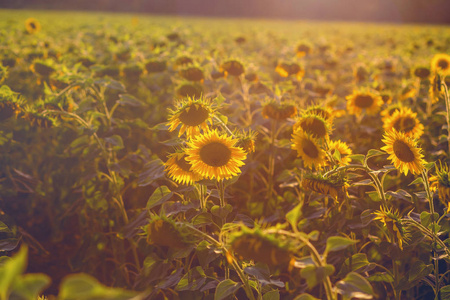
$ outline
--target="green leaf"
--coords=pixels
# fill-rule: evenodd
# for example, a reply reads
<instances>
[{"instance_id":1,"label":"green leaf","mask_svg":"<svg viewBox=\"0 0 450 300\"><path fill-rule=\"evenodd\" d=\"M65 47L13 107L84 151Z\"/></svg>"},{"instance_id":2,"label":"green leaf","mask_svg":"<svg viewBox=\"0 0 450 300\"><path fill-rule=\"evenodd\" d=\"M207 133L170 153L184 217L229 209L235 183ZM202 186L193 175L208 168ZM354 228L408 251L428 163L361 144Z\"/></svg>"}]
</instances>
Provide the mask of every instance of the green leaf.
<instances>
[{"instance_id":1,"label":"green leaf","mask_svg":"<svg viewBox=\"0 0 450 300\"><path fill-rule=\"evenodd\" d=\"M439 292L440 296L440 299L445 300L450 300L450 285L446 285L448 286L441 287Z\"/></svg>"},{"instance_id":2,"label":"green leaf","mask_svg":"<svg viewBox=\"0 0 450 300\"><path fill-rule=\"evenodd\" d=\"M96 300L100 299L107 300L128 300L138 294L136 292L124 290L119 288L110 288L105 286L100 283L93 277L87 274L80 273L66 276L63 280L60 286L60 291L58 296L58 300Z\"/></svg>"},{"instance_id":3,"label":"green leaf","mask_svg":"<svg viewBox=\"0 0 450 300\"><path fill-rule=\"evenodd\" d=\"M147 204L146 208L148 209L152 209L152 208L161 204L170 199L173 195L173 194L167 186L160 186L152 194L147 202Z\"/></svg>"},{"instance_id":4,"label":"green leaf","mask_svg":"<svg viewBox=\"0 0 450 300\"><path fill-rule=\"evenodd\" d=\"M358 298L359 299L373 299L374 293L371 284L363 277L357 273L351 272L341 281L337 282L336 286L338 294L342 294L344 299Z\"/></svg>"},{"instance_id":5,"label":"green leaf","mask_svg":"<svg viewBox=\"0 0 450 300\"><path fill-rule=\"evenodd\" d=\"M376 191L372 191L370 192L366 192L366 193L372 201L376 202L380 202L381 200L381 199L378 192Z\"/></svg>"},{"instance_id":6,"label":"green leaf","mask_svg":"<svg viewBox=\"0 0 450 300\"><path fill-rule=\"evenodd\" d=\"M211 209L211 214L222 219L226 219L227 215L232 212L233 208L230 204L226 204L223 208L217 205L214 205Z\"/></svg>"},{"instance_id":7,"label":"green leaf","mask_svg":"<svg viewBox=\"0 0 450 300\"><path fill-rule=\"evenodd\" d=\"M237 290L243 285L240 283L234 282L234 281L230 279L226 279L218 284L216 288L214 296L214 300L221 300L226 298L231 295L234 295Z\"/></svg>"},{"instance_id":8,"label":"green leaf","mask_svg":"<svg viewBox=\"0 0 450 300\"><path fill-rule=\"evenodd\" d=\"M423 261L419 260L415 262L414 263L408 273L408 278L410 283L411 282L421 279L426 276L430 274L433 270L433 265L429 264L430 265L426 265Z\"/></svg>"},{"instance_id":9,"label":"green leaf","mask_svg":"<svg viewBox=\"0 0 450 300\"><path fill-rule=\"evenodd\" d=\"M353 240L348 238L337 236L332 236L327 239L327 243L325 253L333 252L334 251L338 251L346 248L349 246L356 244L359 240Z\"/></svg>"},{"instance_id":10,"label":"green leaf","mask_svg":"<svg viewBox=\"0 0 450 300\"><path fill-rule=\"evenodd\" d=\"M394 281L393 277L389 274L385 272L378 272L380 273L375 273L369 276L367 279L372 282L385 282L390 283L394 282Z\"/></svg>"},{"instance_id":11,"label":"green leaf","mask_svg":"<svg viewBox=\"0 0 450 300\"><path fill-rule=\"evenodd\" d=\"M191 290L191 291L198 290L203 286L206 281L206 276L202 268L203 267L197 266L184 275L178 283L175 288L176 291L180 291Z\"/></svg>"},{"instance_id":12,"label":"green leaf","mask_svg":"<svg viewBox=\"0 0 450 300\"><path fill-rule=\"evenodd\" d=\"M354 254L351 258L347 258L344 262L339 273L340 274L342 275L347 273L351 271L355 271L362 268L367 266L370 264L365 253L356 253L358 254Z\"/></svg>"},{"instance_id":13,"label":"green leaf","mask_svg":"<svg viewBox=\"0 0 450 300\"><path fill-rule=\"evenodd\" d=\"M353 162L358 162L362 164L363 164L365 157L364 155L360 154L354 154L352 155L348 155L347 158L351 158Z\"/></svg>"},{"instance_id":14,"label":"green leaf","mask_svg":"<svg viewBox=\"0 0 450 300\"><path fill-rule=\"evenodd\" d=\"M50 277L41 273L36 274L26 274L20 277L14 284L13 291L12 295L19 297L22 299L28 299L32 300L36 299L40 294L51 282Z\"/></svg>"},{"instance_id":15,"label":"green leaf","mask_svg":"<svg viewBox=\"0 0 450 300\"><path fill-rule=\"evenodd\" d=\"M123 94L119 95L119 97L121 99L116 102L122 105L127 105L133 107L141 107L145 105L139 100L133 96L128 94Z\"/></svg>"},{"instance_id":16,"label":"green leaf","mask_svg":"<svg viewBox=\"0 0 450 300\"><path fill-rule=\"evenodd\" d=\"M309 294L305 293L304 293L300 295L299 295L294 298L294 300L321 300L317 298L316 298Z\"/></svg>"},{"instance_id":17,"label":"green leaf","mask_svg":"<svg viewBox=\"0 0 450 300\"><path fill-rule=\"evenodd\" d=\"M22 246L17 254L3 264L0 268L0 299L4 300L8 299L12 289L13 284L17 281L20 276L25 270L27 263L27 256L28 250L26 246Z\"/></svg>"},{"instance_id":18,"label":"green leaf","mask_svg":"<svg viewBox=\"0 0 450 300\"><path fill-rule=\"evenodd\" d=\"M375 149L370 149L367 154L366 156L366 160L372 157L377 156L383 155L387 153L386 152Z\"/></svg>"},{"instance_id":19,"label":"green leaf","mask_svg":"<svg viewBox=\"0 0 450 300\"><path fill-rule=\"evenodd\" d=\"M419 177L417 178L408 185L409 186L417 184L423 184L423 180L422 177Z\"/></svg>"},{"instance_id":20,"label":"green leaf","mask_svg":"<svg viewBox=\"0 0 450 300\"><path fill-rule=\"evenodd\" d=\"M208 225L212 223L212 217L210 213L206 212L202 212L193 218L192 223L195 226L204 225Z\"/></svg>"},{"instance_id":21,"label":"green leaf","mask_svg":"<svg viewBox=\"0 0 450 300\"><path fill-rule=\"evenodd\" d=\"M402 189L400 189L395 192L391 191L386 192L386 194L398 199L404 200L409 202L413 202L411 198L411 195L407 192Z\"/></svg>"},{"instance_id":22,"label":"green leaf","mask_svg":"<svg viewBox=\"0 0 450 300\"><path fill-rule=\"evenodd\" d=\"M432 223L432 214L425 211L424 211L420 214L420 218L422 225L428 228ZM439 218L439 214L435 212L433 216L434 221L436 222Z\"/></svg>"},{"instance_id":23,"label":"green leaf","mask_svg":"<svg viewBox=\"0 0 450 300\"><path fill-rule=\"evenodd\" d=\"M105 144L109 144L113 146L112 149L118 151L116 150L120 150L124 148L124 146L122 138L118 135L114 135L106 138L104 138Z\"/></svg>"},{"instance_id":24,"label":"green leaf","mask_svg":"<svg viewBox=\"0 0 450 300\"><path fill-rule=\"evenodd\" d=\"M297 228L298 226L298 222L302 215L302 203L300 203L296 206L286 214L286 219L290 224L292 227L293 228Z\"/></svg>"},{"instance_id":25,"label":"green leaf","mask_svg":"<svg viewBox=\"0 0 450 300\"><path fill-rule=\"evenodd\" d=\"M11 231L8 226L4 223L0 221L0 232L7 232L7 233L11 232Z\"/></svg>"},{"instance_id":26,"label":"green leaf","mask_svg":"<svg viewBox=\"0 0 450 300\"><path fill-rule=\"evenodd\" d=\"M309 265L304 268L300 271L300 275L307 281L308 288L311 289L325 280L326 277L329 276L334 273L335 269L333 265L330 265L326 264L328 265L318 267L318 266L313 265Z\"/></svg>"},{"instance_id":27,"label":"green leaf","mask_svg":"<svg viewBox=\"0 0 450 300\"><path fill-rule=\"evenodd\" d=\"M262 298L264 300L278 300L280 299L280 295L278 290L272 290L274 291L270 291L264 294Z\"/></svg>"}]
</instances>

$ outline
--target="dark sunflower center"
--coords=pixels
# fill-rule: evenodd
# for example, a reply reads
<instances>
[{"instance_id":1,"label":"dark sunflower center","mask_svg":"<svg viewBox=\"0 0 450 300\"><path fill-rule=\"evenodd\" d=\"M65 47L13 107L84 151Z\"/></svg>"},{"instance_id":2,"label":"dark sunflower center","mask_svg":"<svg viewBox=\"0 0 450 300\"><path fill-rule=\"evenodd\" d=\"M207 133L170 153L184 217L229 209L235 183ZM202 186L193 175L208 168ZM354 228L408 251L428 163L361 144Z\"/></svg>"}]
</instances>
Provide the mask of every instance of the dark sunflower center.
<instances>
[{"instance_id":1,"label":"dark sunflower center","mask_svg":"<svg viewBox=\"0 0 450 300\"><path fill-rule=\"evenodd\" d=\"M184 109L179 116L180 121L184 124L190 126L197 126L203 123L209 116L208 110L201 105L191 105L189 109L190 110Z\"/></svg>"},{"instance_id":2,"label":"dark sunflower center","mask_svg":"<svg viewBox=\"0 0 450 300\"><path fill-rule=\"evenodd\" d=\"M309 133L316 137L323 138L326 134L326 128L324 124L324 123L317 119L313 118L312 121L308 122L308 120L304 120L301 124L301 126L304 131Z\"/></svg>"},{"instance_id":3,"label":"dark sunflower center","mask_svg":"<svg viewBox=\"0 0 450 300\"><path fill-rule=\"evenodd\" d=\"M303 142L303 148L302 146L303 151L308 157L313 158L317 158L319 155L319 151L316 146L313 142L307 139L306 138Z\"/></svg>"},{"instance_id":4,"label":"dark sunflower center","mask_svg":"<svg viewBox=\"0 0 450 300\"><path fill-rule=\"evenodd\" d=\"M397 157L397 158L403 162L409 163L414 161L415 160L415 156L413 152L410 148L409 145L402 141L398 140L397 140L393 143L393 147L394 153Z\"/></svg>"},{"instance_id":5,"label":"dark sunflower center","mask_svg":"<svg viewBox=\"0 0 450 300\"><path fill-rule=\"evenodd\" d=\"M413 130L416 124L415 120L413 118L409 117L404 117L396 120L393 126L397 131L403 132L407 133Z\"/></svg>"},{"instance_id":6,"label":"dark sunflower center","mask_svg":"<svg viewBox=\"0 0 450 300\"><path fill-rule=\"evenodd\" d=\"M363 108L367 108L371 106L373 104L374 100L372 96L368 95L357 95L355 99L355 105L358 107Z\"/></svg>"},{"instance_id":7,"label":"dark sunflower center","mask_svg":"<svg viewBox=\"0 0 450 300\"><path fill-rule=\"evenodd\" d=\"M445 70L449 67L449 63L448 61L444 59L440 59L437 64L438 66L439 67L444 70Z\"/></svg>"},{"instance_id":8,"label":"dark sunflower center","mask_svg":"<svg viewBox=\"0 0 450 300\"><path fill-rule=\"evenodd\" d=\"M176 163L179 168L186 172L190 171L191 165L190 163L186 161L186 155L182 155L184 156L180 159L177 158Z\"/></svg>"},{"instance_id":9,"label":"dark sunflower center","mask_svg":"<svg viewBox=\"0 0 450 300\"><path fill-rule=\"evenodd\" d=\"M200 148L200 157L203 162L210 166L215 167L220 167L226 165L229 161L231 157L231 150L225 145L219 142L212 142Z\"/></svg>"},{"instance_id":10,"label":"dark sunflower center","mask_svg":"<svg viewBox=\"0 0 450 300\"><path fill-rule=\"evenodd\" d=\"M34 22L30 22L29 25L32 29L36 29L36 26Z\"/></svg>"}]
</instances>

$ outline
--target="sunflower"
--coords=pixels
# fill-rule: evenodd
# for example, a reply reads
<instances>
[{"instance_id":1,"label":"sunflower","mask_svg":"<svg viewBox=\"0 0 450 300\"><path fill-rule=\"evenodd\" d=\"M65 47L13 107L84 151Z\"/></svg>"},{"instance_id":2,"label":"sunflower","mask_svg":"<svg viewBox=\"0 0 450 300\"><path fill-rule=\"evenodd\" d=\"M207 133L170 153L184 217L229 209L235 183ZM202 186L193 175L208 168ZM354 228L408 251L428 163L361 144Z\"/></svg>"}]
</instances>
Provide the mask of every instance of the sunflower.
<instances>
[{"instance_id":1,"label":"sunflower","mask_svg":"<svg viewBox=\"0 0 450 300\"><path fill-rule=\"evenodd\" d=\"M257 134L257 132L251 131L251 130L247 132L239 132L234 134L238 137L238 141L236 145L237 147L241 147L246 153L251 153L255 152L255 142Z\"/></svg>"},{"instance_id":2,"label":"sunflower","mask_svg":"<svg viewBox=\"0 0 450 300\"><path fill-rule=\"evenodd\" d=\"M394 166L406 175L409 171L413 174L420 174L424 168L424 164L423 155L420 148L417 147L417 143L414 138L407 137L404 133L393 130L391 130L385 133L383 142L387 145L381 148L381 149L391 156L387 157L393 162Z\"/></svg>"},{"instance_id":3,"label":"sunflower","mask_svg":"<svg viewBox=\"0 0 450 300\"><path fill-rule=\"evenodd\" d=\"M176 91L177 95L181 98L191 97L194 98L200 98L203 92L203 89L201 85L197 84L185 83L178 87Z\"/></svg>"},{"instance_id":4,"label":"sunflower","mask_svg":"<svg viewBox=\"0 0 450 300\"><path fill-rule=\"evenodd\" d=\"M334 151L338 151L340 155L341 161L340 159L339 165L342 166L348 165L351 161L352 160L348 156L352 154L352 151L346 143L339 140L335 141L330 140L328 143L328 149L332 155Z\"/></svg>"},{"instance_id":5,"label":"sunflower","mask_svg":"<svg viewBox=\"0 0 450 300\"><path fill-rule=\"evenodd\" d=\"M174 153L170 154L166 163L164 164L166 171L170 177L178 183L188 185L194 184L193 183L202 179L201 175L190 170L192 166L186 159L187 155L181 150Z\"/></svg>"},{"instance_id":6,"label":"sunflower","mask_svg":"<svg viewBox=\"0 0 450 300\"><path fill-rule=\"evenodd\" d=\"M353 72L353 76L354 76L356 81L358 82L362 82L367 80L369 77L369 72L365 66L363 65L359 65L357 66L356 66Z\"/></svg>"},{"instance_id":7,"label":"sunflower","mask_svg":"<svg viewBox=\"0 0 450 300\"><path fill-rule=\"evenodd\" d=\"M424 127L417 118L417 113L413 113L411 109L403 107L394 111L391 116L385 118L383 127L385 131L391 130L392 129L396 131L404 133L406 137L420 138L424 131Z\"/></svg>"},{"instance_id":8,"label":"sunflower","mask_svg":"<svg viewBox=\"0 0 450 300\"><path fill-rule=\"evenodd\" d=\"M298 64L294 63L289 64L287 63L279 63L276 68L275 71L282 77L288 77L292 75L296 75L294 76L300 81L303 77L305 72L303 68Z\"/></svg>"},{"instance_id":9,"label":"sunflower","mask_svg":"<svg viewBox=\"0 0 450 300\"><path fill-rule=\"evenodd\" d=\"M421 80L427 79L430 76L431 72L429 68L421 66L417 67L413 70L413 75Z\"/></svg>"},{"instance_id":10,"label":"sunflower","mask_svg":"<svg viewBox=\"0 0 450 300\"><path fill-rule=\"evenodd\" d=\"M18 103L14 101L8 100L10 99L5 99L0 96L0 122L14 116L15 118L20 113L21 109Z\"/></svg>"},{"instance_id":11,"label":"sunflower","mask_svg":"<svg viewBox=\"0 0 450 300\"><path fill-rule=\"evenodd\" d=\"M442 164L440 161L440 165L435 164L436 170L436 174L435 178L437 181L437 186L439 198L442 203L447 206L447 209L446 214L450 213L450 174L449 169L447 164Z\"/></svg>"},{"instance_id":12,"label":"sunflower","mask_svg":"<svg viewBox=\"0 0 450 300\"><path fill-rule=\"evenodd\" d=\"M181 56L177 58L174 63L174 68L176 68L186 66L193 63L193 59L187 56Z\"/></svg>"},{"instance_id":13,"label":"sunflower","mask_svg":"<svg viewBox=\"0 0 450 300\"><path fill-rule=\"evenodd\" d=\"M406 100L407 99L412 98L416 96L417 92L416 88L411 85L407 85L407 86L403 88L400 95L399 96L399 100L402 101Z\"/></svg>"},{"instance_id":14,"label":"sunflower","mask_svg":"<svg viewBox=\"0 0 450 300\"><path fill-rule=\"evenodd\" d=\"M268 102L263 106L262 114L264 118L268 118L276 120L285 120L294 116L297 112L297 110L295 106L291 104L287 103L281 103L281 104L272 100Z\"/></svg>"},{"instance_id":15,"label":"sunflower","mask_svg":"<svg viewBox=\"0 0 450 300\"><path fill-rule=\"evenodd\" d=\"M312 46L310 44L302 42L296 48L296 53L297 57L302 57L307 55L311 53L312 51Z\"/></svg>"},{"instance_id":16,"label":"sunflower","mask_svg":"<svg viewBox=\"0 0 450 300\"><path fill-rule=\"evenodd\" d=\"M183 248L192 242L192 237L190 233L184 230L179 226L172 220L166 217L154 216L151 220L147 227L147 243L165 247L174 248L178 249Z\"/></svg>"},{"instance_id":17,"label":"sunflower","mask_svg":"<svg viewBox=\"0 0 450 300\"><path fill-rule=\"evenodd\" d=\"M368 114L376 114L380 108L383 103L383 101L380 96L375 94L371 92L361 91L354 91L353 94L346 97L347 101L347 109L349 113L357 115L361 114L364 109Z\"/></svg>"},{"instance_id":18,"label":"sunflower","mask_svg":"<svg viewBox=\"0 0 450 300\"><path fill-rule=\"evenodd\" d=\"M26 30L29 34L33 34L39 32L41 28L40 22L37 20L33 18L28 18L25 22L25 26Z\"/></svg>"},{"instance_id":19,"label":"sunflower","mask_svg":"<svg viewBox=\"0 0 450 300\"><path fill-rule=\"evenodd\" d=\"M47 63L42 61L36 61L30 66L30 70L36 74L37 74L44 77L48 77L55 72L55 69Z\"/></svg>"},{"instance_id":20,"label":"sunflower","mask_svg":"<svg viewBox=\"0 0 450 300\"><path fill-rule=\"evenodd\" d=\"M431 79L431 83L429 89L429 94L432 101L432 103L434 103L438 102L441 97L443 92L442 83L441 84L442 79L439 73L434 73L434 74Z\"/></svg>"},{"instance_id":21,"label":"sunflower","mask_svg":"<svg viewBox=\"0 0 450 300\"><path fill-rule=\"evenodd\" d=\"M380 95L382 100L383 100L384 104L389 104L391 103L393 98L392 99L392 95L390 93L384 92L386 93L383 93Z\"/></svg>"},{"instance_id":22,"label":"sunflower","mask_svg":"<svg viewBox=\"0 0 450 300\"><path fill-rule=\"evenodd\" d=\"M179 75L180 73L180 76L187 80L196 82L197 81L202 81L204 80L204 76L203 72L200 68L196 67L192 66L194 67L190 67L180 70Z\"/></svg>"},{"instance_id":23,"label":"sunflower","mask_svg":"<svg viewBox=\"0 0 450 300\"><path fill-rule=\"evenodd\" d=\"M151 60L147 62L146 61L145 67L148 73L159 73L165 71L167 67L167 65L166 61L160 60Z\"/></svg>"},{"instance_id":24,"label":"sunflower","mask_svg":"<svg viewBox=\"0 0 450 300\"><path fill-rule=\"evenodd\" d=\"M185 132L188 137L191 137L195 135L200 133L200 129L206 131L208 128L208 122L211 123L211 116L213 115L214 111L211 106L210 102L203 98L196 99L192 98L187 98L177 103L177 110L170 110L171 115L169 118L168 126L170 126L168 131L174 131L181 123L181 127L178 136L180 136Z\"/></svg>"},{"instance_id":25,"label":"sunflower","mask_svg":"<svg viewBox=\"0 0 450 300\"><path fill-rule=\"evenodd\" d=\"M409 239L408 235L409 235L406 229L402 224L401 219L399 212L393 209L385 209L381 206L379 211L374 212L375 217L374 220L379 220L387 229L392 239L397 240L400 249L403 250L403 243Z\"/></svg>"},{"instance_id":26,"label":"sunflower","mask_svg":"<svg viewBox=\"0 0 450 300\"><path fill-rule=\"evenodd\" d=\"M440 72L442 76L449 75L450 75L450 55L442 53L439 53L433 56L431 63L431 70L433 73Z\"/></svg>"},{"instance_id":27,"label":"sunflower","mask_svg":"<svg viewBox=\"0 0 450 300\"><path fill-rule=\"evenodd\" d=\"M398 102L391 104L386 108L380 112L380 114L382 118L383 123L385 123L385 121L391 117L394 112L399 110L403 108L404 106L400 103L402 102Z\"/></svg>"},{"instance_id":28,"label":"sunflower","mask_svg":"<svg viewBox=\"0 0 450 300\"><path fill-rule=\"evenodd\" d=\"M332 124L333 118L333 112L331 108L327 106L315 105L311 106L309 106L304 112L304 114L313 114L322 117L323 119L331 124Z\"/></svg>"},{"instance_id":29,"label":"sunflower","mask_svg":"<svg viewBox=\"0 0 450 300\"><path fill-rule=\"evenodd\" d=\"M303 178L301 183L303 188L317 193L330 196L336 200L344 199L347 194L347 189L348 185L343 177L339 176L335 178L329 178L322 175L314 175L310 174Z\"/></svg>"},{"instance_id":30,"label":"sunflower","mask_svg":"<svg viewBox=\"0 0 450 300\"><path fill-rule=\"evenodd\" d=\"M292 135L292 144L291 148L297 151L299 157L302 157L305 166L310 168L315 167L319 169L326 164L326 158L324 150L320 148L317 139L310 136L302 130L296 130Z\"/></svg>"},{"instance_id":31,"label":"sunflower","mask_svg":"<svg viewBox=\"0 0 450 300\"><path fill-rule=\"evenodd\" d=\"M188 148L185 150L187 155L186 160L192 165L191 169L198 173L205 178L220 180L230 178L241 173L240 167L244 165L243 160L247 159L244 149L234 146L239 141L225 134L219 134L216 130L212 130L197 136L188 142Z\"/></svg>"},{"instance_id":32,"label":"sunflower","mask_svg":"<svg viewBox=\"0 0 450 300\"><path fill-rule=\"evenodd\" d=\"M301 128L305 132L315 138L320 139L328 139L331 130L330 125L325 119L320 116L313 114L305 114L297 120L293 127L294 132Z\"/></svg>"},{"instance_id":33,"label":"sunflower","mask_svg":"<svg viewBox=\"0 0 450 300\"><path fill-rule=\"evenodd\" d=\"M239 76L245 72L244 65L243 67L242 63L236 60L230 60L221 64L220 69L220 71L224 72L225 76L229 75L234 76Z\"/></svg>"}]
</instances>

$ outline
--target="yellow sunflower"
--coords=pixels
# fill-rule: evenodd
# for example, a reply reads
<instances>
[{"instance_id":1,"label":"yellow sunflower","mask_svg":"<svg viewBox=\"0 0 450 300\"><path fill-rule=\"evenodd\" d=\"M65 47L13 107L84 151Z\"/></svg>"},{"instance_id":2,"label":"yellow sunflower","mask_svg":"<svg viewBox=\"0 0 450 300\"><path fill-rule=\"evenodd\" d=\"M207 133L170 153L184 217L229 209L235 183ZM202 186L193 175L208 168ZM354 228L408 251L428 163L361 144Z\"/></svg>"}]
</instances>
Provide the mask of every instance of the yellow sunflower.
<instances>
[{"instance_id":1,"label":"yellow sunflower","mask_svg":"<svg viewBox=\"0 0 450 300\"><path fill-rule=\"evenodd\" d=\"M417 118L417 113L413 113L410 108L401 107L400 109L394 111L391 116L385 118L383 127L385 131L391 130L392 129L404 133L407 137L420 138L424 131L424 127Z\"/></svg>"},{"instance_id":2,"label":"yellow sunflower","mask_svg":"<svg viewBox=\"0 0 450 300\"><path fill-rule=\"evenodd\" d=\"M438 189L439 200L445 205L447 206L447 209L446 214L450 213L450 175L449 168L447 164L442 164L441 161L439 167L435 162L436 172L436 176L434 176L436 183L437 184L433 183L433 187ZM430 180L431 182L431 177Z\"/></svg>"},{"instance_id":3,"label":"yellow sunflower","mask_svg":"<svg viewBox=\"0 0 450 300\"><path fill-rule=\"evenodd\" d=\"M450 75L450 55L442 53L439 53L433 56L431 63L431 69L433 73L440 72L442 76L449 75Z\"/></svg>"},{"instance_id":4,"label":"yellow sunflower","mask_svg":"<svg viewBox=\"0 0 450 300\"><path fill-rule=\"evenodd\" d=\"M348 184L345 179L341 177L331 178L323 177L325 176L318 174L320 175L308 175L303 178L301 183L303 188L317 193L330 196L337 201L344 199L347 194L347 190Z\"/></svg>"},{"instance_id":5,"label":"yellow sunflower","mask_svg":"<svg viewBox=\"0 0 450 300\"><path fill-rule=\"evenodd\" d=\"M278 64L275 70L281 77L288 77L292 75L296 75L295 76L298 80L302 79L305 73L305 71L299 64L293 63L290 64L286 63L282 63Z\"/></svg>"},{"instance_id":6,"label":"yellow sunflower","mask_svg":"<svg viewBox=\"0 0 450 300\"><path fill-rule=\"evenodd\" d=\"M335 141L330 140L328 143L328 147L329 151L333 154L334 151L338 151L340 154L341 160L339 163L340 166L344 166L349 164L351 162L351 158L347 157L352 154L352 151L346 143L339 140Z\"/></svg>"},{"instance_id":7,"label":"yellow sunflower","mask_svg":"<svg viewBox=\"0 0 450 300\"><path fill-rule=\"evenodd\" d=\"M383 100L380 96L368 91L354 91L353 94L346 97L347 101L347 109L349 113L357 115L361 114L364 109L367 114L376 114L380 108L383 104Z\"/></svg>"},{"instance_id":8,"label":"yellow sunflower","mask_svg":"<svg viewBox=\"0 0 450 300\"><path fill-rule=\"evenodd\" d=\"M313 114L321 117L326 121L328 121L331 125L333 120L334 114L333 116L333 111L329 106L313 105L314 106L310 106L303 112L306 114Z\"/></svg>"},{"instance_id":9,"label":"yellow sunflower","mask_svg":"<svg viewBox=\"0 0 450 300\"><path fill-rule=\"evenodd\" d=\"M220 180L230 178L241 173L240 167L244 165L243 159L244 161L246 158L246 152L241 148L234 145L239 141L225 134L219 134L216 129L197 136L188 142L188 148L185 150L187 155L186 160L192 165L191 169L198 173L205 178Z\"/></svg>"},{"instance_id":10,"label":"yellow sunflower","mask_svg":"<svg viewBox=\"0 0 450 300\"><path fill-rule=\"evenodd\" d=\"M29 34L33 34L39 32L41 28L40 22L37 20L33 18L28 18L25 22L25 26L26 30Z\"/></svg>"},{"instance_id":11,"label":"yellow sunflower","mask_svg":"<svg viewBox=\"0 0 450 300\"><path fill-rule=\"evenodd\" d=\"M423 159L422 149L417 147L417 143L414 138L407 137L404 133L393 130L389 130L391 131L386 132L382 141L387 145L380 149L391 155L387 158L389 158L398 170L406 175L409 171L413 174L420 174L424 168L425 161Z\"/></svg>"},{"instance_id":12,"label":"yellow sunflower","mask_svg":"<svg viewBox=\"0 0 450 300\"><path fill-rule=\"evenodd\" d=\"M386 108L380 112L380 114L382 118L382 122L385 123L385 121L391 117L394 112L399 110L404 107L401 103L402 102L397 102L392 104L391 104Z\"/></svg>"},{"instance_id":13,"label":"yellow sunflower","mask_svg":"<svg viewBox=\"0 0 450 300\"><path fill-rule=\"evenodd\" d=\"M399 212L393 209L385 209L381 206L379 211L374 212L375 217L374 220L379 220L387 229L392 239L397 240L400 249L403 250L403 243L409 239L409 234L402 224L401 219Z\"/></svg>"},{"instance_id":14,"label":"yellow sunflower","mask_svg":"<svg viewBox=\"0 0 450 300\"><path fill-rule=\"evenodd\" d=\"M303 42L296 47L296 55L301 58L302 57L307 55L311 53L312 51L312 46L310 44Z\"/></svg>"},{"instance_id":15,"label":"yellow sunflower","mask_svg":"<svg viewBox=\"0 0 450 300\"><path fill-rule=\"evenodd\" d=\"M214 112L210 104L207 100L203 98L197 99L189 98L178 102L176 110L170 110L171 115L170 115L168 124L169 128L169 131L174 131L181 123L181 127L178 136L180 136L185 132L188 137L194 136L200 133L200 129L206 131L208 128L208 122L211 123L211 117Z\"/></svg>"},{"instance_id":16,"label":"yellow sunflower","mask_svg":"<svg viewBox=\"0 0 450 300\"><path fill-rule=\"evenodd\" d=\"M299 157L302 157L305 166L310 168L315 167L319 169L326 164L326 156L324 150L320 148L317 140L303 131L299 129L292 134L292 144L291 148L297 151Z\"/></svg>"},{"instance_id":17,"label":"yellow sunflower","mask_svg":"<svg viewBox=\"0 0 450 300\"><path fill-rule=\"evenodd\" d=\"M178 183L188 185L193 184L193 183L202 179L201 175L190 170L192 166L186 159L187 155L181 151L180 151L170 154L168 159L165 165L164 163L166 171L170 177Z\"/></svg>"},{"instance_id":18,"label":"yellow sunflower","mask_svg":"<svg viewBox=\"0 0 450 300\"><path fill-rule=\"evenodd\" d=\"M317 115L313 114L305 114L299 118L295 124L294 123L293 130L295 131L301 128L305 132L315 138L322 139L328 139L330 131L330 124L323 118Z\"/></svg>"}]
</instances>

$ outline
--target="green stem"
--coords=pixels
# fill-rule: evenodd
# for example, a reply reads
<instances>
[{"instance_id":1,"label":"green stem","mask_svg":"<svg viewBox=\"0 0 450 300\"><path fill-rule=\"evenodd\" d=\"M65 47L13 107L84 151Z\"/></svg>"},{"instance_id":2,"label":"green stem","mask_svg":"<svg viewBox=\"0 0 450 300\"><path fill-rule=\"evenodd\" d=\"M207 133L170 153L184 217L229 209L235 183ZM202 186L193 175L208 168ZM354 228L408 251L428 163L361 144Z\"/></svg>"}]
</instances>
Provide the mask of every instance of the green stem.
<instances>
[{"instance_id":1,"label":"green stem","mask_svg":"<svg viewBox=\"0 0 450 300\"><path fill-rule=\"evenodd\" d=\"M276 150L275 143L276 137L276 133L277 121L272 119L271 138L269 155L268 168L268 181L267 200L270 201L273 191L273 181L275 164Z\"/></svg>"}]
</instances>

